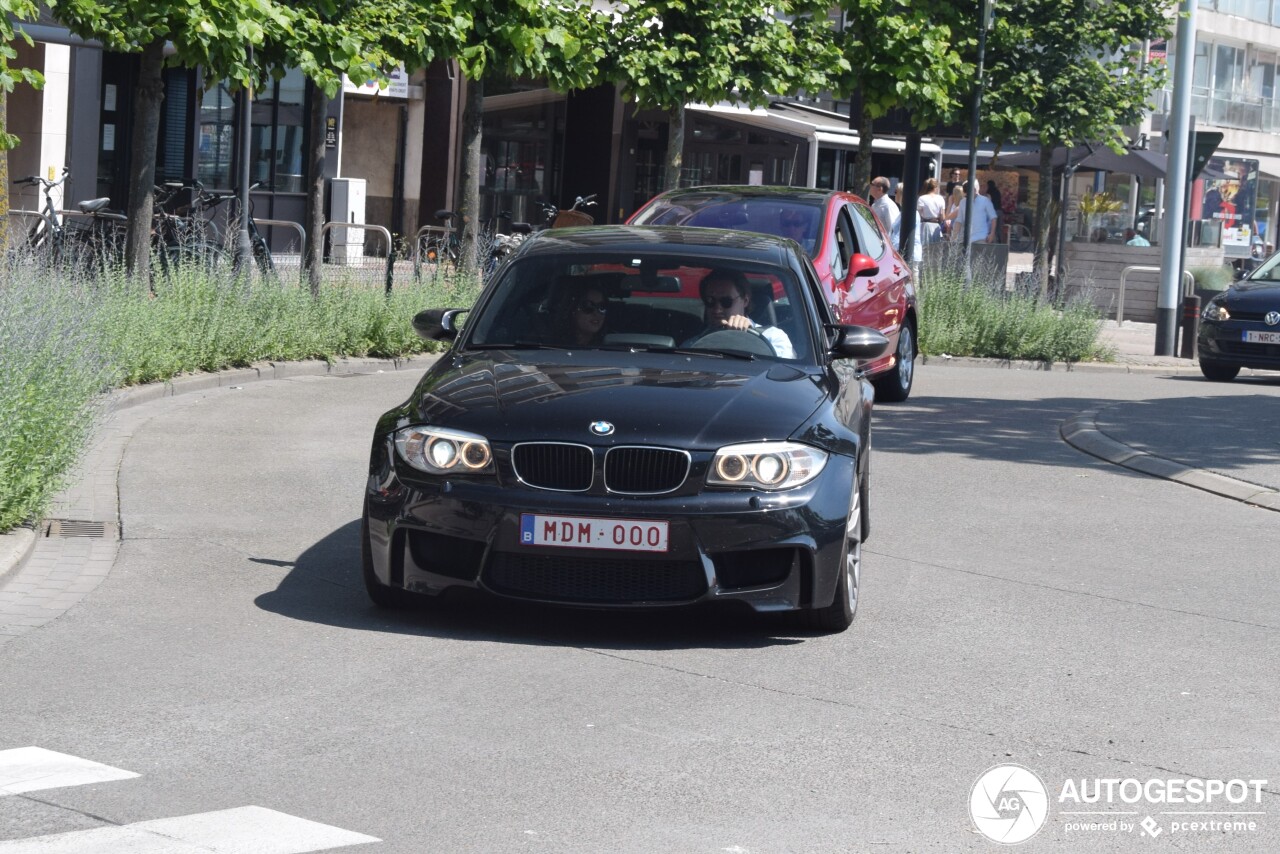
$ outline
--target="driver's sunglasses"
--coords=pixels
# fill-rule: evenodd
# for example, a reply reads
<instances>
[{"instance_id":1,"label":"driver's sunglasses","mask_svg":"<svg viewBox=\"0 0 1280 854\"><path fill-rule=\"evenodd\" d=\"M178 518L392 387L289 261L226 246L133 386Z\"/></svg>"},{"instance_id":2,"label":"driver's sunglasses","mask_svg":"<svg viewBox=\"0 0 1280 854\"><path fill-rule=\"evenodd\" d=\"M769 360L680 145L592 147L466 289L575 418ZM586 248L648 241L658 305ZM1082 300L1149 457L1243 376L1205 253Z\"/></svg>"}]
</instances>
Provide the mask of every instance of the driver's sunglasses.
<instances>
[{"instance_id":1,"label":"driver's sunglasses","mask_svg":"<svg viewBox=\"0 0 1280 854\"><path fill-rule=\"evenodd\" d=\"M605 302L594 302L589 300L585 300L576 305L577 311L583 314L596 314L603 315L607 314L608 308Z\"/></svg>"},{"instance_id":2,"label":"driver's sunglasses","mask_svg":"<svg viewBox=\"0 0 1280 854\"><path fill-rule=\"evenodd\" d=\"M717 304L723 309L729 309L742 297L736 296L722 296L718 297L708 296L704 296L703 303L710 308Z\"/></svg>"}]
</instances>

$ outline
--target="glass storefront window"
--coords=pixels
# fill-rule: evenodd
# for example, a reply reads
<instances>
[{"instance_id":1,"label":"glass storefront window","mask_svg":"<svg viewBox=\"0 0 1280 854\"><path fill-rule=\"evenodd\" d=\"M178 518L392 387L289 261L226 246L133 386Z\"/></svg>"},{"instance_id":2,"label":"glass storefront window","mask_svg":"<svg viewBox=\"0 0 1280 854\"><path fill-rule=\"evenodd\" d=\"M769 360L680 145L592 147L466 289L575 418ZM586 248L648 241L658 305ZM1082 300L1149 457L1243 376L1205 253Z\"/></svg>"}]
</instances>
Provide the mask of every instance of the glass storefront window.
<instances>
[{"instance_id":1,"label":"glass storefront window","mask_svg":"<svg viewBox=\"0 0 1280 854\"><path fill-rule=\"evenodd\" d=\"M305 91L305 79L301 71L293 68L254 99L251 140L251 182L260 184L261 188L281 192L298 193L303 191L303 122Z\"/></svg>"},{"instance_id":2,"label":"glass storefront window","mask_svg":"<svg viewBox=\"0 0 1280 854\"><path fill-rule=\"evenodd\" d=\"M232 185L231 174L235 137L235 98L222 82L202 94L198 114L198 152L197 179L207 187L213 189L230 189Z\"/></svg>"}]
</instances>

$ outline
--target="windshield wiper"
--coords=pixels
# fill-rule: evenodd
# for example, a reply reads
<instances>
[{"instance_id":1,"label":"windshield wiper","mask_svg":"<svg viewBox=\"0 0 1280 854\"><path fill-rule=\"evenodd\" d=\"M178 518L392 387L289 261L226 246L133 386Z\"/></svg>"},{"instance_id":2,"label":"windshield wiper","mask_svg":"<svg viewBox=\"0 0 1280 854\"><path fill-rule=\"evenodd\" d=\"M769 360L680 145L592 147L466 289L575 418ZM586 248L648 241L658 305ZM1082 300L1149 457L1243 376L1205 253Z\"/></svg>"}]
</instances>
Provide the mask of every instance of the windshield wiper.
<instances>
[{"instance_id":1,"label":"windshield wiper","mask_svg":"<svg viewBox=\"0 0 1280 854\"><path fill-rule=\"evenodd\" d=\"M561 350L572 349L567 347L537 342L523 341L503 342L479 344L469 344L466 349L473 350L501 350L524 349Z\"/></svg>"},{"instance_id":2,"label":"windshield wiper","mask_svg":"<svg viewBox=\"0 0 1280 854\"><path fill-rule=\"evenodd\" d=\"M700 349L699 348L683 347L648 346L644 347L635 347L629 348L651 352L674 353L672 354L689 355L714 356L724 358L733 358L748 361L754 361L757 357L753 354L741 351Z\"/></svg>"}]
</instances>

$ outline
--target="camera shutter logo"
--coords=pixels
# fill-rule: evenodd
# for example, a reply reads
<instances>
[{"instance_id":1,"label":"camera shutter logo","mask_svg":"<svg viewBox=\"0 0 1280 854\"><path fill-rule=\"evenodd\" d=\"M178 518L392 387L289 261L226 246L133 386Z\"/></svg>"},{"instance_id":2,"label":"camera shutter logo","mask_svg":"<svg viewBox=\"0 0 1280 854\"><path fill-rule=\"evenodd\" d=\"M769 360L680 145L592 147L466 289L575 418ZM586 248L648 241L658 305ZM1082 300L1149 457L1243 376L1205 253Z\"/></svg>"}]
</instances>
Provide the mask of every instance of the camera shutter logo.
<instances>
[{"instance_id":1,"label":"camera shutter logo","mask_svg":"<svg viewBox=\"0 0 1280 854\"><path fill-rule=\"evenodd\" d=\"M1023 766L1005 764L995 766L983 773L974 784L969 801L970 816L978 831L994 842L1010 845L1028 841L1044 826L1048 814L1049 800L1045 785L1036 774Z\"/></svg>"},{"instance_id":2,"label":"camera shutter logo","mask_svg":"<svg viewBox=\"0 0 1280 854\"><path fill-rule=\"evenodd\" d=\"M1270 311L1265 315L1264 320L1265 323L1270 326L1274 326L1280 323L1280 311Z\"/></svg>"}]
</instances>

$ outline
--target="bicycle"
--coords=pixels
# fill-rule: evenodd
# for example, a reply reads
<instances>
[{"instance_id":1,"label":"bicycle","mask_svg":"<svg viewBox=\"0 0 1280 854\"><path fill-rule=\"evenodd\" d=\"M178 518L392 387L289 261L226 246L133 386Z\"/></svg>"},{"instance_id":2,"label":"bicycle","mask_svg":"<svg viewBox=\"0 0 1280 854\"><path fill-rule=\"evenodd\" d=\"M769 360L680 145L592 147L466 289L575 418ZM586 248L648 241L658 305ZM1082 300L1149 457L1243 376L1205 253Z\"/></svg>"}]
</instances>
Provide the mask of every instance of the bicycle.
<instances>
[{"instance_id":1,"label":"bicycle","mask_svg":"<svg viewBox=\"0 0 1280 854\"><path fill-rule=\"evenodd\" d=\"M594 217L583 210L583 208L597 205L595 193L587 196L577 196L573 205L570 209L557 211L555 216L551 223L550 228L557 228L590 225L594 224Z\"/></svg>"},{"instance_id":2,"label":"bicycle","mask_svg":"<svg viewBox=\"0 0 1280 854\"><path fill-rule=\"evenodd\" d=\"M216 269L224 264L227 256L221 244L215 227L205 216L205 211L214 207L227 197L209 193L199 181L194 179L181 182L168 182L155 190L155 211L153 215L152 238L153 250L158 258L162 270L167 274L174 268L195 264L208 271ZM174 200L185 190L191 191L190 199L186 204L174 206Z\"/></svg>"},{"instance_id":3,"label":"bicycle","mask_svg":"<svg viewBox=\"0 0 1280 854\"><path fill-rule=\"evenodd\" d=\"M60 178L54 181L34 175L16 179L12 182L15 186L30 186L42 188L44 198L44 204L35 223L27 230L26 245L30 250L47 255L46 261L54 263L60 259L64 235L63 224L59 209L53 198L54 191L63 188L69 175L69 168L64 167Z\"/></svg>"}]
</instances>

